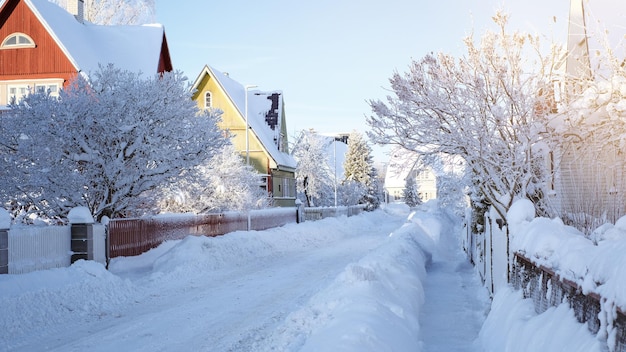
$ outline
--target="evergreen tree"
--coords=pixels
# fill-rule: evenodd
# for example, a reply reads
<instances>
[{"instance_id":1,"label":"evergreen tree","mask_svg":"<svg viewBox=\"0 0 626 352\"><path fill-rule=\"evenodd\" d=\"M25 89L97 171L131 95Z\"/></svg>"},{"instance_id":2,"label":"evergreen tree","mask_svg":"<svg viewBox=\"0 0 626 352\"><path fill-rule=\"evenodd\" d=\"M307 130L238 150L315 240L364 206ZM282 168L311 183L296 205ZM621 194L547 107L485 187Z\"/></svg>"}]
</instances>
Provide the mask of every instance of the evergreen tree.
<instances>
[{"instance_id":1,"label":"evergreen tree","mask_svg":"<svg viewBox=\"0 0 626 352\"><path fill-rule=\"evenodd\" d=\"M348 182L355 182L364 186L364 190L360 197L359 204L366 204L366 210L373 210L379 207L380 203L378 188L378 183L377 172L373 165L372 149L363 138L362 134L355 131L349 135L348 144L348 150L345 157L344 166L344 184Z\"/></svg>"},{"instance_id":2,"label":"evergreen tree","mask_svg":"<svg viewBox=\"0 0 626 352\"><path fill-rule=\"evenodd\" d=\"M410 207L414 207L421 204L422 202L419 196L417 182L416 184L415 176L412 172L405 180L405 186L403 190L403 199L406 204Z\"/></svg>"}]
</instances>

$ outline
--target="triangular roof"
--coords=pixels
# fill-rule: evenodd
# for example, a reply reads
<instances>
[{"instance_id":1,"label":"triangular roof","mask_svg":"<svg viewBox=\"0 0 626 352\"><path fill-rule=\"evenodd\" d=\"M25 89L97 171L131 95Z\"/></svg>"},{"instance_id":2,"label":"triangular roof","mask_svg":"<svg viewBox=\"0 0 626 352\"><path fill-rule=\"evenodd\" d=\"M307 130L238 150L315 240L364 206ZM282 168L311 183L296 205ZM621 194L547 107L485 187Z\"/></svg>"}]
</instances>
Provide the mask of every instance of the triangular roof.
<instances>
[{"instance_id":1,"label":"triangular roof","mask_svg":"<svg viewBox=\"0 0 626 352\"><path fill-rule=\"evenodd\" d=\"M253 132L270 156L279 167L286 167L295 169L297 164L294 158L289 154L279 150L278 146L286 136L281 136L281 124L284 119L282 115L283 111L283 96L281 91L268 91L248 90L248 124ZM205 66L195 81L192 87L192 91L197 90L204 76L208 75L214 78L225 94L239 113L243 119L245 116L245 98L246 90L244 86L223 73L215 69L208 65ZM266 113L271 109L271 102L267 97L272 94L279 94L278 121L279 125L273 129L266 123L265 119Z\"/></svg>"},{"instance_id":2,"label":"triangular roof","mask_svg":"<svg viewBox=\"0 0 626 352\"><path fill-rule=\"evenodd\" d=\"M76 20L73 15L57 5L46 0L21 0L26 4L52 37L59 47L78 71L88 74L97 70L99 65L113 64L118 68L130 71L151 74L159 72L159 65L162 54L167 62L165 70L171 70L171 63L165 37L164 27L160 24L144 25L121 25L115 26L95 25L88 22L81 23ZM7 3L13 0L0 0L0 11L2 11Z\"/></svg>"}]
</instances>

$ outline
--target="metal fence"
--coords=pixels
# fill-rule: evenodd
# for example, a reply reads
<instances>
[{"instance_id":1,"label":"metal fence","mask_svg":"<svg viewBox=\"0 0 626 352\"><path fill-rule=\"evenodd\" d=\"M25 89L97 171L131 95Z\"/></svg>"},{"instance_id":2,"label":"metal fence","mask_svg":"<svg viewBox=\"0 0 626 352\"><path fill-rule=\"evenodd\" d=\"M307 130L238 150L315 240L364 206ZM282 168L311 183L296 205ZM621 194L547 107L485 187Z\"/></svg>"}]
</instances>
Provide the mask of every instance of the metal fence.
<instances>
[{"instance_id":1,"label":"metal fence","mask_svg":"<svg viewBox=\"0 0 626 352\"><path fill-rule=\"evenodd\" d=\"M524 298L532 299L537 314L543 313L549 308L567 302L573 310L579 323L586 324L589 331L597 335L601 329L611 330L611 334L602 334L605 338L607 347L610 351L626 351L626 316L620 308L614 305L608 306L607 301L594 292L583 293L582 287L570 280L559 276L550 268L535 265L531 260L516 252L511 278L511 282L514 288L522 291ZM604 322L600 320L603 311L607 312ZM612 335L611 341L606 339L607 335Z\"/></svg>"},{"instance_id":2,"label":"metal fence","mask_svg":"<svg viewBox=\"0 0 626 352\"><path fill-rule=\"evenodd\" d=\"M510 253L507 227L501 222L487 214L485 218L485 224L482 234L473 234L471 229L469 212L466 216L466 234L463 240L464 248L482 280L483 284L492 295L497 289L508 282L516 289L522 291L524 298L532 299L536 313L541 314L551 307L567 302L573 310L579 323L586 324L590 332L597 335L605 341L607 350L626 352L626 316L620 308L611 304L604 298L593 292L584 292L582 288L574 282L558 275L550 268L534 264L531 260L518 253ZM610 334L611 338L607 339Z\"/></svg>"}]
</instances>

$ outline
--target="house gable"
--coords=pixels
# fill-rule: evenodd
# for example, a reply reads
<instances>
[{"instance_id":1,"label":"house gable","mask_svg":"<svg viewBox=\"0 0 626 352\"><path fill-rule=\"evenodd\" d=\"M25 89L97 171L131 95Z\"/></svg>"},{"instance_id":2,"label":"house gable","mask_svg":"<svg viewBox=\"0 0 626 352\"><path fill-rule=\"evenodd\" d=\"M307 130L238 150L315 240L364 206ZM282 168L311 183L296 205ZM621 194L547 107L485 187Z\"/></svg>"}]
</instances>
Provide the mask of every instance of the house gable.
<instances>
[{"instance_id":1,"label":"house gable","mask_svg":"<svg viewBox=\"0 0 626 352\"><path fill-rule=\"evenodd\" d=\"M249 150L251 162L260 173L269 173L269 169L280 169L295 172L295 162L286 149L282 150L286 136L279 141L269 135L273 134L278 135L284 130L284 112L282 104L282 98L278 92L271 92L267 93L255 91L250 91L248 105L248 121L251 131L249 138ZM225 130L229 130L234 136L233 143L237 149L245 153L245 131L246 127L245 114L245 89L242 85L231 79L226 75L206 65L192 87L194 91L193 98L197 103L200 109L204 109L204 98L207 91L212 93L213 106L223 111L220 127ZM274 129L267 123L266 119L274 119ZM280 114L280 116L273 117L273 114Z\"/></svg>"},{"instance_id":2,"label":"house gable","mask_svg":"<svg viewBox=\"0 0 626 352\"><path fill-rule=\"evenodd\" d=\"M0 80L15 80L29 78L61 78L67 81L76 74L77 69L72 63L31 9L23 0L7 0L0 10L0 42L13 33L24 33L34 40L35 48L0 48Z\"/></svg>"},{"instance_id":3,"label":"house gable","mask_svg":"<svg viewBox=\"0 0 626 352\"><path fill-rule=\"evenodd\" d=\"M167 72L171 72L173 69L172 61L171 60L169 50L165 33L163 33L163 37L162 42L161 49L159 57L159 62L157 71L160 73Z\"/></svg>"},{"instance_id":4,"label":"house gable","mask_svg":"<svg viewBox=\"0 0 626 352\"><path fill-rule=\"evenodd\" d=\"M0 106L6 105L13 96L17 98L35 89L52 89L54 93L67 84L78 74L88 75L98 70L100 66L112 64L121 69L151 75L173 70L165 33L163 26L157 24L147 25L107 26L78 21L72 14L47 0L0 0L0 44L9 36L16 34L33 41L27 45L6 45L0 49Z\"/></svg>"}]
</instances>

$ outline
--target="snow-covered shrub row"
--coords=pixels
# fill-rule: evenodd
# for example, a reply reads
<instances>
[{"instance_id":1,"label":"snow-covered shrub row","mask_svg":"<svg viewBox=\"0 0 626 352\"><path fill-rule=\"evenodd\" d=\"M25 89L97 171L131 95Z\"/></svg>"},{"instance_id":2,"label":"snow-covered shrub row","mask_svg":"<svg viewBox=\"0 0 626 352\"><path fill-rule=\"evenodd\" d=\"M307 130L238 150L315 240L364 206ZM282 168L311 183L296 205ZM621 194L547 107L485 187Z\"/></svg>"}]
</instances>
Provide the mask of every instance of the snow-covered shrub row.
<instances>
[{"instance_id":1,"label":"snow-covered shrub row","mask_svg":"<svg viewBox=\"0 0 626 352\"><path fill-rule=\"evenodd\" d=\"M511 250L522 254L537 264L550 268L558 275L573 281L581 287L584 293L594 292L606 299L608 304L613 304L626 311L626 278L623 274L623 269L626 265L626 216L620 219L614 224L606 224L598 228L588 237L573 227L564 225L560 219L534 218L534 209L528 200L519 200L511 208L507 217L511 232Z\"/></svg>"},{"instance_id":2,"label":"snow-covered shrub row","mask_svg":"<svg viewBox=\"0 0 626 352\"><path fill-rule=\"evenodd\" d=\"M377 351L387 350L392 351L415 350L420 345L419 336L419 316L421 307L424 303L424 291L422 283L426 276L426 265L431 259L433 249L438 238L441 227L436 218L426 213L413 213L402 227L391 233L387 242L360 260L347 266L343 272L338 275L332 284L311 298L305 307L287 316L279 334L269 337L272 341L271 345L281 350L296 350L305 351L322 350ZM306 340L298 337L307 336Z\"/></svg>"}]
</instances>

